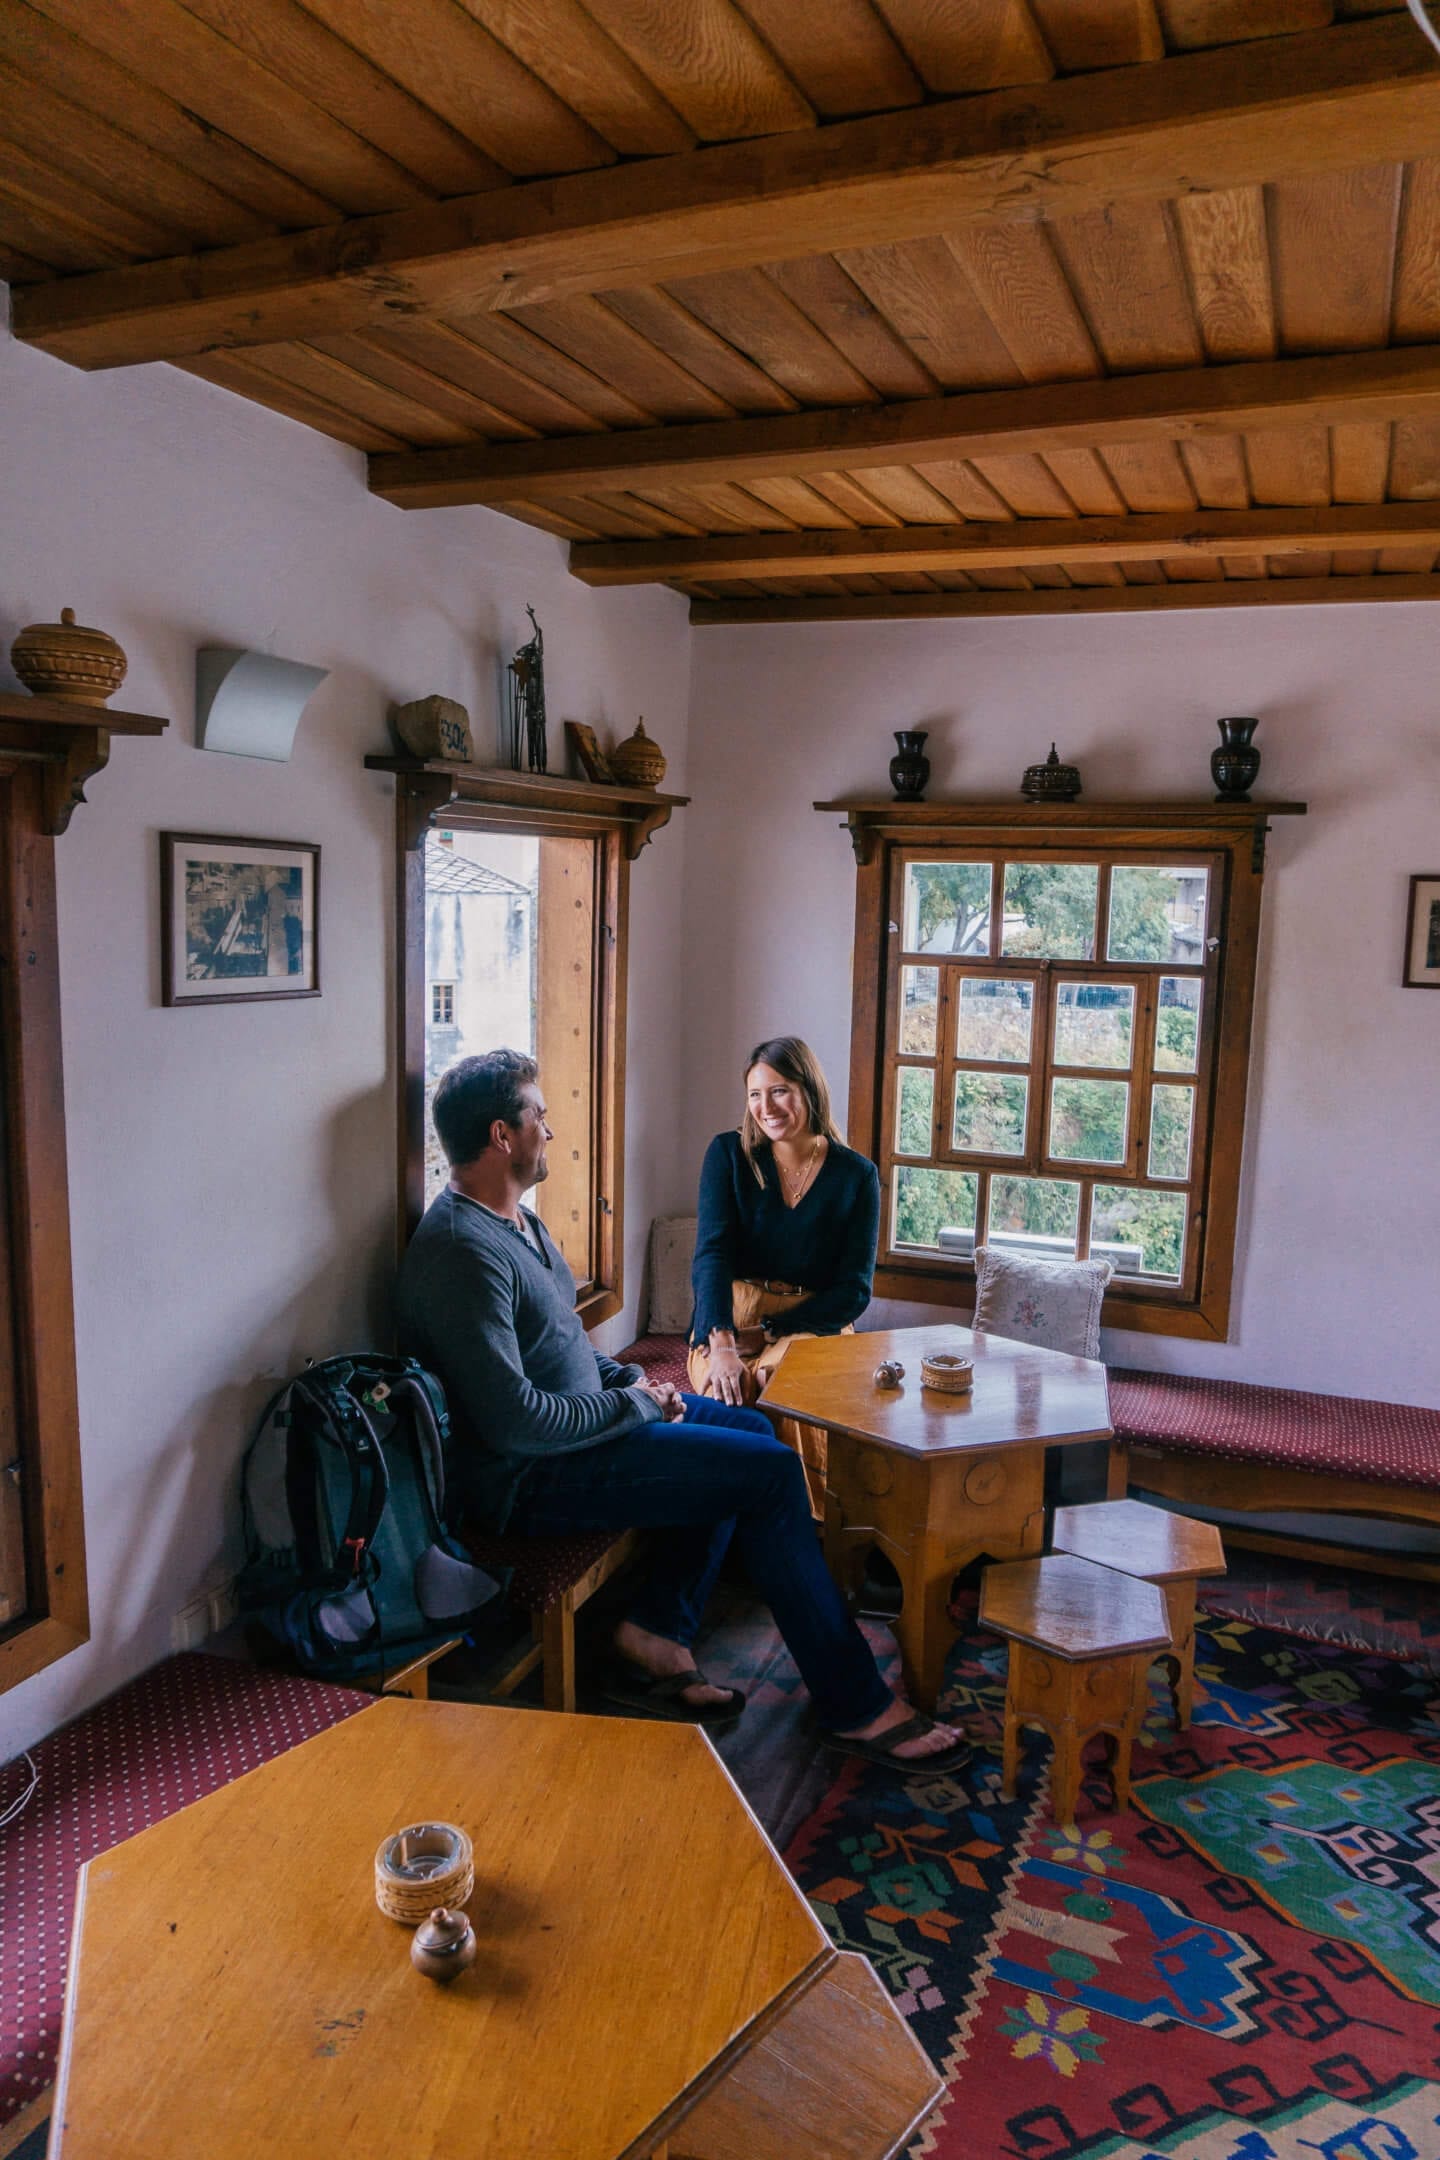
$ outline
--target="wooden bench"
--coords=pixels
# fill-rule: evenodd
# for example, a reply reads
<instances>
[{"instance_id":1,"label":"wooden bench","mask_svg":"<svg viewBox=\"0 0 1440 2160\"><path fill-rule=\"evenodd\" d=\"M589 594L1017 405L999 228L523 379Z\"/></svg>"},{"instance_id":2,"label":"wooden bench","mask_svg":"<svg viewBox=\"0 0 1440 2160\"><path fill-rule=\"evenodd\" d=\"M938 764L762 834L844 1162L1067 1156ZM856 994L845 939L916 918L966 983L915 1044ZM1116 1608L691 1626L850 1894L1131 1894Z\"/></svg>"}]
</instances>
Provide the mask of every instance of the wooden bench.
<instances>
[{"instance_id":1,"label":"wooden bench","mask_svg":"<svg viewBox=\"0 0 1440 2160\"><path fill-rule=\"evenodd\" d=\"M1440 1529L1440 1410L1243 1383L1112 1368L1109 1377L1112 1424L1107 1494L1113 1500L1136 1488L1189 1506L1256 1514L1338 1514ZM1366 1569L1440 1581L1440 1558L1365 1548L1270 1528L1226 1525L1227 1542L1337 1564L1354 1566L1359 1551Z\"/></svg>"},{"instance_id":2,"label":"wooden bench","mask_svg":"<svg viewBox=\"0 0 1440 2160\"><path fill-rule=\"evenodd\" d=\"M564 1538L530 1538L471 1531L464 1540L476 1563L506 1582L509 1601L530 1613L533 1642L488 1688L491 1696L507 1699L537 1666L541 1667L544 1707L570 1713L576 1709L576 1667L574 1621L577 1610L634 1555L640 1533L600 1531Z\"/></svg>"}]
</instances>

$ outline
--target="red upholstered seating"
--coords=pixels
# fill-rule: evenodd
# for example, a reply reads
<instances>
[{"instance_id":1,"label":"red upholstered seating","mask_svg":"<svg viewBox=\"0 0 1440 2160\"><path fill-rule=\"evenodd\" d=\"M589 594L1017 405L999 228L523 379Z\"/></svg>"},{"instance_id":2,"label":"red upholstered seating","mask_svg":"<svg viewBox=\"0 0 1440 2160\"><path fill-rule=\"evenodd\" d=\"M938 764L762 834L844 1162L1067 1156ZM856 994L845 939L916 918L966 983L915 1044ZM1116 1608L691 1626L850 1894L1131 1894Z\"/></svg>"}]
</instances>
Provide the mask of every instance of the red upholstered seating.
<instances>
[{"instance_id":1,"label":"red upholstered seating","mask_svg":"<svg viewBox=\"0 0 1440 2160\"><path fill-rule=\"evenodd\" d=\"M615 1541L615 1533L603 1530L564 1538L532 1538L504 1535L495 1537L474 1529L466 1532L465 1543L476 1563L494 1575L510 1569L508 1593L514 1603L538 1614L549 1610L608 1552Z\"/></svg>"},{"instance_id":2,"label":"red upholstered seating","mask_svg":"<svg viewBox=\"0 0 1440 2160\"><path fill-rule=\"evenodd\" d=\"M1116 1440L1178 1452L1275 1465L1315 1474L1440 1492L1440 1409L1209 1379L1113 1368L1108 1376L1112 1419Z\"/></svg>"},{"instance_id":3,"label":"red upholstered seating","mask_svg":"<svg viewBox=\"0 0 1440 2160\"><path fill-rule=\"evenodd\" d=\"M84 1862L370 1704L369 1694L195 1652L169 1658L30 1750L40 1781L24 1810L0 1834L0 2149L9 2149L3 2128L53 2083L78 1868ZM0 1813L20 1796L29 1778L20 1758L0 1769Z\"/></svg>"},{"instance_id":4,"label":"red upholstered seating","mask_svg":"<svg viewBox=\"0 0 1440 2160\"><path fill-rule=\"evenodd\" d=\"M687 1345L684 1336L654 1335L640 1339L618 1355L619 1362L640 1363L651 1382L668 1382L680 1388L688 1388L687 1365Z\"/></svg>"}]
</instances>

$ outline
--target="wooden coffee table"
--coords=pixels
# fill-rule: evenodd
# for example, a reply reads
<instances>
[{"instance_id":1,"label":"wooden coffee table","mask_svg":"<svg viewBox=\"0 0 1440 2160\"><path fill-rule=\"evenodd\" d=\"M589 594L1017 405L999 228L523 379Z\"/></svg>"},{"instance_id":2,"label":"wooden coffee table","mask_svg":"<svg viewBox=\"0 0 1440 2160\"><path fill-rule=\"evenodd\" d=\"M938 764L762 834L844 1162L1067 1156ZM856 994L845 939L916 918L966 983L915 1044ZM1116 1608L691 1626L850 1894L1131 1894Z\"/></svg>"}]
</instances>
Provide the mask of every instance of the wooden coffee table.
<instances>
[{"instance_id":1,"label":"wooden coffee table","mask_svg":"<svg viewBox=\"0 0 1440 2160\"><path fill-rule=\"evenodd\" d=\"M1002 1750L1002 1798L1014 1799L1021 1724L1038 1724L1048 1732L1054 1748L1051 1789L1054 1818L1062 1826L1074 1823L1084 1743L1099 1732L1110 1739L1116 1807L1129 1805L1131 1750L1143 1713L1144 1679L1151 1657L1170 1640L1164 1601L1158 1586L1068 1553L991 1567L984 1572L979 1615L982 1625L1010 1638Z\"/></svg>"},{"instance_id":2,"label":"wooden coffee table","mask_svg":"<svg viewBox=\"0 0 1440 2160\"><path fill-rule=\"evenodd\" d=\"M371 2160L649 2160L683 2120L683 2153L698 2160L777 2160L823 2150L842 2160L876 2160L902 2150L944 2089L865 1959L836 1955L702 1733L691 1727L420 1701L384 1700L91 1861L81 1873L50 2152L53 2160L142 2153L149 2160L302 2160L350 2152ZM381 1839L411 1821L456 1822L474 1839L476 1887L468 1908L480 1942L476 1965L445 1989L412 1970L409 1933L375 1908L372 1858Z\"/></svg>"},{"instance_id":3,"label":"wooden coffee table","mask_svg":"<svg viewBox=\"0 0 1440 2160\"><path fill-rule=\"evenodd\" d=\"M934 1710L955 1629L947 1616L951 1582L958 1570L980 1556L1006 1561L1040 1553L1044 1534L1043 1475L1045 1447L1111 1436L1104 1366L1095 1362L950 1325L793 1341L761 1396L759 1406L823 1426L829 1435L825 1535L827 1558L840 1583L851 1588L872 1545L886 1553L901 1579L904 1603L895 1624L907 1691L919 1708ZM944 1395L920 1386L921 1357L943 1350L974 1359L974 1386L968 1394ZM874 1384L874 1369L885 1358L899 1358L907 1370L900 1389L884 1392Z\"/></svg>"},{"instance_id":4,"label":"wooden coffee table","mask_svg":"<svg viewBox=\"0 0 1440 2160\"><path fill-rule=\"evenodd\" d=\"M1056 1509L1052 1535L1053 1547L1160 1586L1165 1597L1171 1639L1168 1648L1158 1653L1172 1666L1171 1692L1175 1721L1180 1730L1190 1726L1193 1705L1196 1593L1197 1579L1225 1574L1227 1565L1218 1527L1133 1499L1125 1498Z\"/></svg>"}]
</instances>

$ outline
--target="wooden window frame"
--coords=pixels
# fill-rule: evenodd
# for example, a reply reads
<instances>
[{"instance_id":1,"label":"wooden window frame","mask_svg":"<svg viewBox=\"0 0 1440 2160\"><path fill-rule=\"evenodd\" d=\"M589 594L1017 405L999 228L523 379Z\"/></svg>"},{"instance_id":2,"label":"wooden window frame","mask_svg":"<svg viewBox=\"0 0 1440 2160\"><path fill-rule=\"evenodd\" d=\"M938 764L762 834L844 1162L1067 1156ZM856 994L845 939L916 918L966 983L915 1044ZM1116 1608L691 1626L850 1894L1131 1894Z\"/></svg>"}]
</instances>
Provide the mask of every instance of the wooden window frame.
<instances>
[{"instance_id":1,"label":"wooden window frame","mask_svg":"<svg viewBox=\"0 0 1440 2160\"><path fill-rule=\"evenodd\" d=\"M1186 1239L1197 1241L1190 1288L1116 1278L1107 1293L1102 1320L1109 1327L1214 1340L1227 1340L1247 1086L1265 837L1271 816L1304 813L1302 803L1052 804L832 802L814 807L845 816L856 852L857 870L848 1138L881 1165L884 1224L891 1223L891 1182L884 1167L901 1055L887 1052L886 1019L896 1008L902 932L894 898L903 859L987 850L1057 858L1214 858L1207 936L1219 939L1207 971L1201 1038L1214 1044L1208 1084L1198 1084L1191 1157L1204 1163ZM883 1243L874 1292L895 1299L954 1306L974 1302L974 1265L968 1261L897 1257ZM1085 976L1102 971L1096 962L1018 963L1016 972ZM933 1062L937 1077L932 1116L949 1121L942 1081L954 1061L941 1052ZM1099 1178L1098 1166L1046 1164L1047 1174ZM947 1145L933 1160L963 1167ZM1001 1159L966 1162L1004 1172ZM1106 963L1105 976L1120 977L1125 963ZM1133 1089L1139 1085L1139 1054L1128 1074ZM1032 1101L1032 1122L1044 1109ZM1016 1158L1016 1174L1030 1174Z\"/></svg>"},{"instance_id":2,"label":"wooden window frame","mask_svg":"<svg viewBox=\"0 0 1440 2160\"><path fill-rule=\"evenodd\" d=\"M398 1218L402 1250L424 1211L424 1154L426 1002L425 945L425 837L432 828L520 833L541 837L591 837L596 843L592 959L592 1053L593 1273L576 1304L587 1330L618 1314L624 1302L624 1102L630 866L650 838L689 798L437 761L369 757L366 766L396 775L397 1018L400 1042L398 1120Z\"/></svg>"},{"instance_id":3,"label":"wooden window frame","mask_svg":"<svg viewBox=\"0 0 1440 2160\"><path fill-rule=\"evenodd\" d=\"M12 1401L0 1403L0 1475L18 1476L27 1596L26 1608L0 1637L0 1691L16 1685L89 1640L89 1625L77 1398L63 1088L53 840L45 830L43 769L11 760L0 750L0 1053L3 1057L3 1138L0 1142L0 1203L8 1201L3 1239L11 1265L6 1314L15 1382ZM0 1294L4 1294L4 1253L0 1251Z\"/></svg>"},{"instance_id":4,"label":"wooden window frame","mask_svg":"<svg viewBox=\"0 0 1440 2160\"><path fill-rule=\"evenodd\" d=\"M0 1694L28 1679L90 1640L76 1368L60 1009L60 959L55 897L54 844L85 797L85 785L108 763L112 737L161 735L166 719L40 695L0 692L0 1217L0 1365L13 1375L13 1386L0 1389L0 1477L18 1480L26 1604L15 1620L0 1619Z\"/></svg>"}]
</instances>

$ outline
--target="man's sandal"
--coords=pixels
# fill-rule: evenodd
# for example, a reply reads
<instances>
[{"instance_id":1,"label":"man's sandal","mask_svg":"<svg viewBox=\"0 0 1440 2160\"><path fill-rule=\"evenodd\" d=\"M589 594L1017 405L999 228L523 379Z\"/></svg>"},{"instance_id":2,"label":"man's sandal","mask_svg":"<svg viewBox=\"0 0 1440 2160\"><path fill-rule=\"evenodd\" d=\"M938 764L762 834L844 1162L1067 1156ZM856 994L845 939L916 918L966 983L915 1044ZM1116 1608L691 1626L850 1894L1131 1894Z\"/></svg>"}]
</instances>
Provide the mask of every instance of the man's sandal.
<instances>
[{"instance_id":1,"label":"man's sandal","mask_svg":"<svg viewBox=\"0 0 1440 2160\"><path fill-rule=\"evenodd\" d=\"M825 1747L884 1767L904 1777L935 1776L963 1769L972 1760L973 1750L969 1741L961 1738L944 1749L918 1756L898 1756L895 1751L897 1745L920 1738L935 1729L936 1721L916 1711L910 1718L869 1739L828 1732L822 1736Z\"/></svg>"},{"instance_id":2,"label":"man's sandal","mask_svg":"<svg viewBox=\"0 0 1440 2160\"><path fill-rule=\"evenodd\" d=\"M726 1700L698 1704L685 1700L685 1689L713 1685L697 1666L673 1675L655 1675L630 1660L616 1659L604 1677L601 1690L604 1698L645 1716L707 1727L733 1723L745 1709L746 1699L743 1689L726 1689Z\"/></svg>"}]
</instances>

